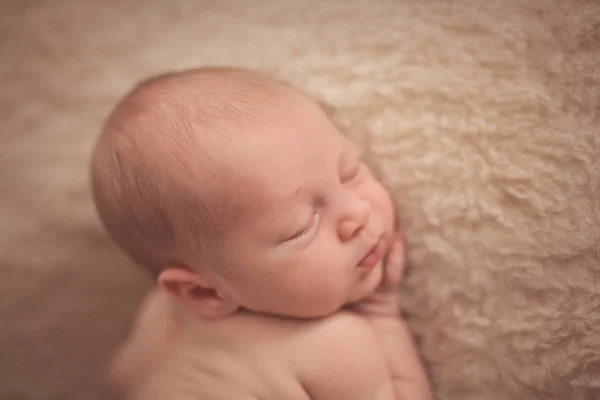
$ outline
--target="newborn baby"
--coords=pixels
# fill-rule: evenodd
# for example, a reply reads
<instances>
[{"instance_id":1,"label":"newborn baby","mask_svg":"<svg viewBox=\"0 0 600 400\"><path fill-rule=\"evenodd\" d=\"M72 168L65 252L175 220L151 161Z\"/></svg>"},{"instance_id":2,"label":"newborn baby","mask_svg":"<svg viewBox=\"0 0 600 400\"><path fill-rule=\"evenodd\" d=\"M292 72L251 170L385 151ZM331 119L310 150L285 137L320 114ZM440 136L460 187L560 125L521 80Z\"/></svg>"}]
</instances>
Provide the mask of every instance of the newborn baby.
<instances>
[{"instance_id":1,"label":"newborn baby","mask_svg":"<svg viewBox=\"0 0 600 400\"><path fill-rule=\"evenodd\" d=\"M362 160L358 148L337 130L318 103L288 85L250 71L225 68L206 68L159 76L143 82L124 98L112 113L94 151L92 167L94 196L100 217L113 239L157 278L157 288L146 301L131 334L112 364L111 377L126 399L217 399L355 400L430 399L429 386L414 344L399 314L396 292L404 264L404 247L394 227L394 206L387 192Z\"/></svg>"}]
</instances>

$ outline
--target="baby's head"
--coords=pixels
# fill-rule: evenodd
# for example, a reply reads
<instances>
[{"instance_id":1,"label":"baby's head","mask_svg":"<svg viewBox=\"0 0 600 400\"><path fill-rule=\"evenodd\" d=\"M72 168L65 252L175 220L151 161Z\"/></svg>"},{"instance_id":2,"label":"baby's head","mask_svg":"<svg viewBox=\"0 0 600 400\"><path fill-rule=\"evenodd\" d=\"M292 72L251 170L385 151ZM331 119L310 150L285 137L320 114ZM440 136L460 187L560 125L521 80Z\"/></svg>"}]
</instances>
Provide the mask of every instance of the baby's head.
<instances>
[{"instance_id":1,"label":"baby's head","mask_svg":"<svg viewBox=\"0 0 600 400\"><path fill-rule=\"evenodd\" d=\"M250 71L224 68L205 68L160 76L142 82L119 103L109 118L94 151L92 167L94 197L101 218L109 233L131 256L157 276L161 287L194 312L205 317L227 316L240 308L258 312L299 317L319 317L335 311L345 304L363 299L377 287L382 275L382 257L394 227L393 205L387 192L361 160L358 148L337 130L318 103L286 84Z\"/></svg>"}]
</instances>

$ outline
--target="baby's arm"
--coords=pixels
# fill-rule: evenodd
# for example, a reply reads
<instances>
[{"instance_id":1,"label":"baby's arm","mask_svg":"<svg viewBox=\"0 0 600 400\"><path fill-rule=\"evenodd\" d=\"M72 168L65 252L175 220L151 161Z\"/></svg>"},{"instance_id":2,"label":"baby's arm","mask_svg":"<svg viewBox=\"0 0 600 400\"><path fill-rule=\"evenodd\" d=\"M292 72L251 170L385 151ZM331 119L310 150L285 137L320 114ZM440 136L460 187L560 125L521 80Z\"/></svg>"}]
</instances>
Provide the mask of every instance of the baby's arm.
<instances>
[{"instance_id":1,"label":"baby's arm","mask_svg":"<svg viewBox=\"0 0 600 400\"><path fill-rule=\"evenodd\" d=\"M428 380L418 353L410 333L406 325L402 319L398 318L394 319L388 318L371 318L371 324L377 336L384 355L386 356L389 369L394 389L396 400L428 400L432 399Z\"/></svg>"},{"instance_id":2,"label":"baby's arm","mask_svg":"<svg viewBox=\"0 0 600 400\"><path fill-rule=\"evenodd\" d=\"M383 280L377 291L369 298L355 305L353 310L364 316L374 331L386 360L393 384L396 400L430 400L432 397L427 376L412 337L405 323L400 315L397 293L397 288L401 280L405 261L404 248L404 242L397 236L388 254L385 267Z\"/></svg>"},{"instance_id":3,"label":"baby's arm","mask_svg":"<svg viewBox=\"0 0 600 400\"><path fill-rule=\"evenodd\" d=\"M323 320L315 326L311 327L298 343L295 353L300 355L297 371L299 381L313 400L395 400L394 390L387 365L380 348L380 344L372 329L363 318L353 313L341 311Z\"/></svg>"}]
</instances>

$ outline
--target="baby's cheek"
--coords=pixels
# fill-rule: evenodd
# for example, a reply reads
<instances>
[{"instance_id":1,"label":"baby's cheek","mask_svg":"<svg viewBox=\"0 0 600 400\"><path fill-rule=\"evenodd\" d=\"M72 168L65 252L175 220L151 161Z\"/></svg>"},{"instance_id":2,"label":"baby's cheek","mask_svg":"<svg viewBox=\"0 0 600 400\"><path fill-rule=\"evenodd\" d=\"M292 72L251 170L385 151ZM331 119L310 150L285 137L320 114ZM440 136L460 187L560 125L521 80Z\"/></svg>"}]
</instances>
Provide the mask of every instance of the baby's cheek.
<instances>
[{"instance_id":1,"label":"baby's cheek","mask_svg":"<svg viewBox=\"0 0 600 400\"><path fill-rule=\"evenodd\" d=\"M301 303L297 305L305 309L306 315L319 316L326 315L340 308L345 302L347 295L347 287L344 276L337 276L331 273L324 273L320 275L320 279L313 280L310 290L304 292L300 299Z\"/></svg>"},{"instance_id":2,"label":"baby's cheek","mask_svg":"<svg viewBox=\"0 0 600 400\"><path fill-rule=\"evenodd\" d=\"M386 229L390 232L395 229L395 206L390 194L383 185L380 185L380 193L379 202L381 206L382 210L383 218L385 219Z\"/></svg>"},{"instance_id":3,"label":"baby's cheek","mask_svg":"<svg viewBox=\"0 0 600 400\"><path fill-rule=\"evenodd\" d=\"M365 182L361 189L362 194L364 198L369 200L373 206L373 209L378 213L384 228L387 233L392 233L395 228L395 206L390 194L382 183L373 176L371 176L370 179Z\"/></svg>"}]
</instances>

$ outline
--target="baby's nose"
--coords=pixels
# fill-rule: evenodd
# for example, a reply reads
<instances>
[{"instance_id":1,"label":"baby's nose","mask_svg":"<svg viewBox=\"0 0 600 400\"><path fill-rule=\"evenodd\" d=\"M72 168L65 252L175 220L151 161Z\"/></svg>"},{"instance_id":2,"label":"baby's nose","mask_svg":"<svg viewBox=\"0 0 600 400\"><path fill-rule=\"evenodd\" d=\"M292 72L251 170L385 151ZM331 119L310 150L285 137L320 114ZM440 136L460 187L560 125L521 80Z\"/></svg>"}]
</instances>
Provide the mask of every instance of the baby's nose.
<instances>
[{"instance_id":1,"label":"baby's nose","mask_svg":"<svg viewBox=\"0 0 600 400\"><path fill-rule=\"evenodd\" d=\"M360 206L356 208L348 215L340 221L339 228L339 236L342 241L346 241L349 240L359 233L363 229L367 222L370 214L371 206L366 202L361 202Z\"/></svg>"},{"instance_id":2,"label":"baby's nose","mask_svg":"<svg viewBox=\"0 0 600 400\"><path fill-rule=\"evenodd\" d=\"M362 228L365 224L361 224L355 220L351 219L348 219L340 222L339 233L340 238L343 242L349 240L357 234Z\"/></svg>"}]
</instances>

